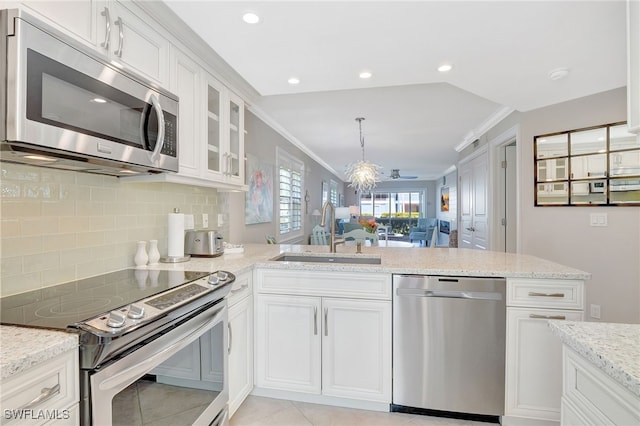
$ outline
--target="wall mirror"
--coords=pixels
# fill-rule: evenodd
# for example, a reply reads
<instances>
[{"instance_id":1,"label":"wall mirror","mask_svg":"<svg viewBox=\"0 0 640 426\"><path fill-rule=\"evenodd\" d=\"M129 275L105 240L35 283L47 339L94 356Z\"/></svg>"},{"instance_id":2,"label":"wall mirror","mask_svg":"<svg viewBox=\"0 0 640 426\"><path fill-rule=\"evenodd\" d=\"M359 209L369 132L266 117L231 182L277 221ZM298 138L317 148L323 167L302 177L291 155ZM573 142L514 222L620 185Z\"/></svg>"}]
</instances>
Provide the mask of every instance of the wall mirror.
<instances>
[{"instance_id":1,"label":"wall mirror","mask_svg":"<svg viewBox=\"0 0 640 426\"><path fill-rule=\"evenodd\" d=\"M640 205L640 140L635 134L629 133L625 122L538 136L534 137L535 206Z\"/></svg>"}]
</instances>

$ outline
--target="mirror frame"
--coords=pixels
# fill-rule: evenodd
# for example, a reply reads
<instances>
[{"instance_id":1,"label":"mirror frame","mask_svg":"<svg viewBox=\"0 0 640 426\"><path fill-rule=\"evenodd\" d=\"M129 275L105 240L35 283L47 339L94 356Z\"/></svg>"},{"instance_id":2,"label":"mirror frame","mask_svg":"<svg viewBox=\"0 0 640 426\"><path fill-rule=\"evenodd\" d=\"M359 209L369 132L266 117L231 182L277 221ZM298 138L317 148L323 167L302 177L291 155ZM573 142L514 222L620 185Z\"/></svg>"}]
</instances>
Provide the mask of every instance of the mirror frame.
<instances>
[{"instance_id":1,"label":"mirror frame","mask_svg":"<svg viewBox=\"0 0 640 426\"><path fill-rule=\"evenodd\" d=\"M640 206L640 137L632 146L611 148L611 128L626 125L626 121L534 136L533 140L534 146L534 205L538 207L563 206ZM579 133L587 133L605 128L606 137L604 150L601 146L596 149L571 153L572 134L577 138ZM560 154L552 152L549 156L539 155L539 147L547 138L566 135L566 149L557 150ZM578 170L579 163L588 164L590 159L597 163L596 170ZM621 164L618 169L612 170L613 161L623 162L631 159L633 164ZM602 171L602 161L603 155L605 164ZM615 173L626 168L627 172ZM637 137L630 132L630 136Z\"/></svg>"}]
</instances>

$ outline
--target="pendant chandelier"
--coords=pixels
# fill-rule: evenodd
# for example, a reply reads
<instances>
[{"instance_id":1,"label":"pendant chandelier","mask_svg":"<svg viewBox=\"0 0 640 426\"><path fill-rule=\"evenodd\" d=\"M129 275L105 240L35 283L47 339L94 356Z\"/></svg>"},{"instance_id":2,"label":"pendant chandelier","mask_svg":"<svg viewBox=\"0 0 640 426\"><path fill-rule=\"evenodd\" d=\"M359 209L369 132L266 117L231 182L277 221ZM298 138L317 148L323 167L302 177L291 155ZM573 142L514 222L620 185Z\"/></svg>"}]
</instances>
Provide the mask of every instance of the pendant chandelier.
<instances>
[{"instance_id":1,"label":"pendant chandelier","mask_svg":"<svg viewBox=\"0 0 640 426\"><path fill-rule=\"evenodd\" d=\"M348 165L346 169L346 174L347 178L350 182L349 186L355 188L356 191L362 192L369 191L375 187L377 182L380 180L379 175L381 167L375 163L367 162L364 155L364 139L362 135L362 125L363 117L359 117L355 120L359 123L360 143L362 151L362 160Z\"/></svg>"}]
</instances>

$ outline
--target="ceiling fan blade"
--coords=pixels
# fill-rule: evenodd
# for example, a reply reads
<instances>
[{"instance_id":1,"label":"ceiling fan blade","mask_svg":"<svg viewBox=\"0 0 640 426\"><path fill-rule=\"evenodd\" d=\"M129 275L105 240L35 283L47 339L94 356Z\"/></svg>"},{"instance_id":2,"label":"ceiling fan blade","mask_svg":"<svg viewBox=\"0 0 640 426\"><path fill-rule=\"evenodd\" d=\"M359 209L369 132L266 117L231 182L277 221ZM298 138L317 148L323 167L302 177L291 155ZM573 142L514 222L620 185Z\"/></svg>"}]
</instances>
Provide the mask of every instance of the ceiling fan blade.
<instances>
[{"instance_id":1,"label":"ceiling fan blade","mask_svg":"<svg viewBox=\"0 0 640 426\"><path fill-rule=\"evenodd\" d=\"M391 179L417 179L417 176L404 176L400 175L399 169L392 169L390 176Z\"/></svg>"}]
</instances>

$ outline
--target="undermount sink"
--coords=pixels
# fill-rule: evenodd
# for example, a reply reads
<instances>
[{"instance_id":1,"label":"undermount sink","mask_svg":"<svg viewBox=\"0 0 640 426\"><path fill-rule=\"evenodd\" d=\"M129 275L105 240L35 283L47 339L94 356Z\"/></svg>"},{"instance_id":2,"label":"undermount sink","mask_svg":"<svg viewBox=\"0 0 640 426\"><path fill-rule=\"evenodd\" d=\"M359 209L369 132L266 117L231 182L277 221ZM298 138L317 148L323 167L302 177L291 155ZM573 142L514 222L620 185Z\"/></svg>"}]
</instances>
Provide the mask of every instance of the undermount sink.
<instances>
[{"instance_id":1,"label":"undermount sink","mask_svg":"<svg viewBox=\"0 0 640 426\"><path fill-rule=\"evenodd\" d=\"M274 261L295 262L333 263L348 264L373 264L377 265L381 264L381 258L378 256L374 257L368 256L359 256L351 257L331 255L301 254L284 253L270 260Z\"/></svg>"}]
</instances>

